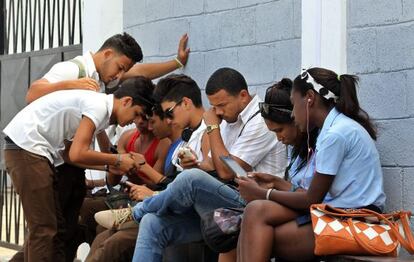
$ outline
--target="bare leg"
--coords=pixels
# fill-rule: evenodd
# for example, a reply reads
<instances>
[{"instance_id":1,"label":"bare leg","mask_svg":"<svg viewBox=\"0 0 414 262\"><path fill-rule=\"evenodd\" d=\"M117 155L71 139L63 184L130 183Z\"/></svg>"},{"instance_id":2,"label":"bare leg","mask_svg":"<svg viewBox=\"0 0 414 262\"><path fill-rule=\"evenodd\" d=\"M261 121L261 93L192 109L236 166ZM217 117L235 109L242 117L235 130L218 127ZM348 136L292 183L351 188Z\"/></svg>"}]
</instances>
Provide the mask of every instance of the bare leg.
<instances>
[{"instance_id":1,"label":"bare leg","mask_svg":"<svg viewBox=\"0 0 414 262\"><path fill-rule=\"evenodd\" d=\"M290 261L311 261L315 258L314 253L314 235L312 225L310 223L302 226L298 226L295 220L289 222L279 226L274 229L274 248L276 256Z\"/></svg>"},{"instance_id":2,"label":"bare leg","mask_svg":"<svg viewBox=\"0 0 414 262\"><path fill-rule=\"evenodd\" d=\"M238 246L238 261L242 262L245 261L269 261L274 244L274 228L278 226L294 219L298 216L297 212L287 208L275 202L265 200L251 201L245 209L241 229Z\"/></svg>"},{"instance_id":3,"label":"bare leg","mask_svg":"<svg viewBox=\"0 0 414 262\"><path fill-rule=\"evenodd\" d=\"M226 253L220 253L218 262L236 262L237 258L236 248Z\"/></svg>"}]
</instances>

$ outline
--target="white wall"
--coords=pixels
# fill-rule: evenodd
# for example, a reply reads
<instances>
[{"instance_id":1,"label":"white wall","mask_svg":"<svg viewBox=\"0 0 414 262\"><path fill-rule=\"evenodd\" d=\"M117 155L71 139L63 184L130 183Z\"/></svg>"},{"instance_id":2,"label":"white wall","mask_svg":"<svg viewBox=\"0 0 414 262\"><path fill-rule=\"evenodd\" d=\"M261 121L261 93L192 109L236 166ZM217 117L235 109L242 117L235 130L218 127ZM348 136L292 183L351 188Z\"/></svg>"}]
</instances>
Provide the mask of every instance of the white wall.
<instances>
[{"instance_id":1,"label":"white wall","mask_svg":"<svg viewBox=\"0 0 414 262\"><path fill-rule=\"evenodd\" d=\"M123 32L123 1L117 0L83 0L83 19L82 23L83 35L83 52L88 51L97 51L106 39L115 34Z\"/></svg>"},{"instance_id":2,"label":"white wall","mask_svg":"<svg viewBox=\"0 0 414 262\"><path fill-rule=\"evenodd\" d=\"M82 23L83 35L83 52L91 51L96 52L101 46L105 40L115 34L122 33L123 31L123 1L115 0L83 0L83 19ZM86 175L87 179L99 179L104 177L105 173L101 171L95 171L87 170ZM97 143L94 147L98 148Z\"/></svg>"},{"instance_id":3,"label":"white wall","mask_svg":"<svg viewBox=\"0 0 414 262\"><path fill-rule=\"evenodd\" d=\"M346 0L307 0L302 2L302 68L306 68L318 66L330 69L341 74L346 73L347 68L346 57Z\"/></svg>"}]
</instances>

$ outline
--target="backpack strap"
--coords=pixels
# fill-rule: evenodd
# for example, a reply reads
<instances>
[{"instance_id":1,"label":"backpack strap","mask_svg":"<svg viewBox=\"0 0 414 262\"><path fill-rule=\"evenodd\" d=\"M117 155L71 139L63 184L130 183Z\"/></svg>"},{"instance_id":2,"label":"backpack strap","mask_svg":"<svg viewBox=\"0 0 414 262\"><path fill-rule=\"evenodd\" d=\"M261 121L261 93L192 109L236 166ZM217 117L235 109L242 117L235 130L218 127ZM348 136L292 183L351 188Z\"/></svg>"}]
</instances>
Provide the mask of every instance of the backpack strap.
<instances>
[{"instance_id":1,"label":"backpack strap","mask_svg":"<svg viewBox=\"0 0 414 262\"><path fill-rule=\"evenodd\" d=\"M69 61L77 65L79 69L78 78L78 79L86 77L86 71L83 63L78 60L76 58L69 60Z\"/></svg>"}]
</instances>

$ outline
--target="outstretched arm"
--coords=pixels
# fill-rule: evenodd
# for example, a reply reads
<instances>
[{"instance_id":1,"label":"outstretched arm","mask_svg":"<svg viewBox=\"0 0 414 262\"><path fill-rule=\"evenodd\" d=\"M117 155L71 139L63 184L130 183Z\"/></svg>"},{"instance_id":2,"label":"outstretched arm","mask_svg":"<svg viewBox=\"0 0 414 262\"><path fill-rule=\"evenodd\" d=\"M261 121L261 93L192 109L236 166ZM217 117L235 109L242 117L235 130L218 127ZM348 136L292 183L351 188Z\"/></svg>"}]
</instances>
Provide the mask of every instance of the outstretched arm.
<instances>
[{"instance_id":1,"label":"outstretched arm","mask_svg":"<svg viewBox=\"0 0 414 262\"><path fill-rule=\"evenodd\" d=\"M158 63L145 63L141 64L137 63L127 72L122 76L122 80L133 77L138 76L144 76L150 79L154 79L160 77L177 69L182 66L173 58L172 60L164 62ZM187 46L188 40L188 35L184 34L181 38L179 42L177 54L177 58L182 65L185 66L187 62L190 50Z\"/></svg>"}]
</instances>

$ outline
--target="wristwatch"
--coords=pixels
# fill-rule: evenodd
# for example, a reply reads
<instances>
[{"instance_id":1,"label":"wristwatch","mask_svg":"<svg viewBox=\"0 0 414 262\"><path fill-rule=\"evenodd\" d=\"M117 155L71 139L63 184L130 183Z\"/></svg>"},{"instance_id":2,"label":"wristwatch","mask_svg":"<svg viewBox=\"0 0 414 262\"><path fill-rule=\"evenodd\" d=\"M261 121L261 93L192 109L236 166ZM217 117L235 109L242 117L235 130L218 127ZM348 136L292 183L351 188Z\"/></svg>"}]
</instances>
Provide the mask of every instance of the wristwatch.
<instances>
[{"instance_id":1,"label":"wristwatch","mask_svg":"<svg viewBox=\"0 0 414 262\"><path fill-rule=\"evenodd\" d=\"M206 130L207 134L210 134L213 130L218 129L219 129L219 125L215 124L213 125L207 125Z\"/></svg>"}]
</instances>

